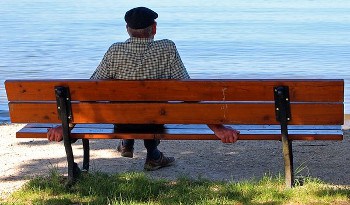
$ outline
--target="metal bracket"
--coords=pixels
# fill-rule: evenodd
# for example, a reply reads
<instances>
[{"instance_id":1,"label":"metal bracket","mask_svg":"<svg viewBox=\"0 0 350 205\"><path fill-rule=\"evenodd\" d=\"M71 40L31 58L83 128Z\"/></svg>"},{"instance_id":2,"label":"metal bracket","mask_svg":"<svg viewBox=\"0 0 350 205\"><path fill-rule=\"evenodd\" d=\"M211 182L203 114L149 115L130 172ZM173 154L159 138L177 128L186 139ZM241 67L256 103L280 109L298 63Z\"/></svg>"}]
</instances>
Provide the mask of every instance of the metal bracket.
<instances>
[{"instance_id":1,"label":"metal bracket","mask_svg":"<svg viewBox=\"0 0 350 205\"><path fill-rule=\"evenodd\" d=\"M284 161L285 163L285 179L286 187L289 188L293 187L294 183L294 177L293 158L292 145L292 141L288 139L288 123L291 119L290 101L289 94L289 87L285 86L280 86L278 87L274 87L275 106L276 120L280 122L281 128L281 135Z\"/></svg>"},{"instance_id":2,"label":"metal bracket","mask_svg":"<svg viewBox=\"0 0 350 205\"><path fill-rule=\"evenodd\" d=\"M72 114L69 88L67 87L60 86L56 86L55 88L55 92L57 104L58 115L62 122L63 135L63 139L66 153L67 157L68 167L68 179L67 186L70 187L76 180L80 172L80 170L76 163L74 161L74 157L72 148L71 143L70 132L69 123L72 122Z\"/></svg>"},{"instance_id":3,"label":"metal bracket","mask_svg":"<svg viewBox=\"0 0 350 205\"><path fill-rule=\"evenodd\" d=\"M275 107L276 120L282 123L282 122L286 122L291 120L290 100L289 95L289 87L287 86L280 86L278 87L274 87L274 91Z\"/></svg>"},{"instance_id":4,"label":"metal bracket","mask_svg":"<svg viewBox=\"0 0 350 205\"><path fill-rule=\"evenodd\" d=\"M57 106L58 116L60 120L67 118L69 122L73 121L72 108L71 104L71 100L70 96L69 87L57 86L55 87L55 91ZM62 116L62 113L65 113L60 110L65 107L66 109L67 114L66 112L65 115L67 116ZM59 99L64 99L64 101L63 101ZM62 105L62 103L65 103L65 105Z\"/></svg>"}]
</instances>

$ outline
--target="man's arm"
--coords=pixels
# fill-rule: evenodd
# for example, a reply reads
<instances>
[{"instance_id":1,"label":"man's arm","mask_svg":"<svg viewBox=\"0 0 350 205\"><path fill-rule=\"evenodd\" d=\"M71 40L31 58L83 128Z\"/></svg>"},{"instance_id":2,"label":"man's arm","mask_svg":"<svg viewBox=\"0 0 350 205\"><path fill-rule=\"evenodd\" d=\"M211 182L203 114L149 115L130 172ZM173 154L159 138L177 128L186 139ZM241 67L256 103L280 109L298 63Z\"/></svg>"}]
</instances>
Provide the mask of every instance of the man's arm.
<instances>
[{"instance_id":1,"label":"man's arm","mask_svg":"<svg viewBox=\"0 0 350 205\"><path fill-rule=\"evenodd\" d=\"M229 127L227 127L221 124L208 124L207 126L211 129L218 138L224 143L235 143L237 140L240 132L236 130ZM172 73L171 78L174 79L190 79L190 77L183 63L174 43L172 43L173 49L173 55L171 59L171 64L170 62Z\"/></svg>"},{"instance_id":2,"label":"man's arm","mask_svg":"<svg viewBox=\"0 0 350 205\"><path fill-rule=\"evenodd\" d=\"M170 41L170 48L171 52L170 57L169 67L171 75L170 78L173 79L190 79L190 77L183 63L179 53L174 42Z\"/></svg>"},{"instance_id":3,"label":"man's arm","mask_svg":"<svg viewBox=\"0 0 350 205\"><path fill-rule=\"evenodd\" d=\"M113 65L112 59L114 47L114 44L110 46L110 47L104 55L104 56L100 63L94 72L91 76L90 79L112 79L113 77L111 73L112 63Z\"/></svg>"},{"instance_id":4,"label":"man's arm","mask_svg":"<svg viewBox=\"0 0 350 205\"><path fill-rule=\"evenodd\" d=\"M110 69L112 61L112 57L113 45L112 45L105 54L99 65L94 72L90 78L91 79L109 79L111 78L110 73ZM47 133L47 137L49 141L54 141L59 142L63 140L63 130L62 126L57 126L53 128L49 128ZM69 125L70 129L73 129L75 125L75 124L70 123Z\"/></svg>"}]
</instances>

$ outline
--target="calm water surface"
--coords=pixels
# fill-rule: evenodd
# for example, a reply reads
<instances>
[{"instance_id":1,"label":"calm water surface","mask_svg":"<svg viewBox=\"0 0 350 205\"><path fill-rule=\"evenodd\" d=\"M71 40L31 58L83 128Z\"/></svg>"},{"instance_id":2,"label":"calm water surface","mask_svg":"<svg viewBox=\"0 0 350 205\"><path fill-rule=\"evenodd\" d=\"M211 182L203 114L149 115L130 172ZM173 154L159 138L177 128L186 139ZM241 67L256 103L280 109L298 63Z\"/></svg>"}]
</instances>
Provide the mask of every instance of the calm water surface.
<instances>
[{"instance_id":1,"label":"calm water surface","mask_svg":"<svg viewBox=\"0 0 350 205\"><path fill-rule=\"evenodd\" d=\"M79 78L88 78L99 63L104 53L113 42L126 40L128 37L125 31L124 13L129 9L138 6L148 6L159 13L157 39L169 38L175 42L182 58L192 78L340 78L346 81L346 113L350 113L350 6L350 0L297 0L293 1L271 0L234 0L212 1L186 0L174 1L170 0L160 1L132 1L92 0L88 1L78 0L73 1L63 0L48 1L42 0L0 0L0 121L9 121L6 95L3 83L5 79Z\"/></svg>"}]
</instances>

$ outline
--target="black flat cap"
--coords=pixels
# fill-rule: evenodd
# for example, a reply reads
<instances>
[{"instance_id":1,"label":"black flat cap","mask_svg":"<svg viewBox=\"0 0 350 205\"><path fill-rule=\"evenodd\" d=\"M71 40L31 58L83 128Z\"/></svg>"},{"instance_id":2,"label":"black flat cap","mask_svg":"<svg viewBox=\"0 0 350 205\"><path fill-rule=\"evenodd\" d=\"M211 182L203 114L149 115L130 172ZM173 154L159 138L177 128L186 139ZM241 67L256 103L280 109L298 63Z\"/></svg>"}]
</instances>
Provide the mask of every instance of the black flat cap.
<instances>
[{"instance_id":1,"label":"black flat cap","mask_svg":"<svg viewBox=\"0 0 350 205\"><path fill-rule=\"evenodd\" d=\"M124 18L127 24L127 26L133 29L141 29L146 28L150 26L154 23L154 21L158 16L158 14L152 10L148 8L144 7L136 7L126 12L125 16Z\"/></svg>"}]
</instances>

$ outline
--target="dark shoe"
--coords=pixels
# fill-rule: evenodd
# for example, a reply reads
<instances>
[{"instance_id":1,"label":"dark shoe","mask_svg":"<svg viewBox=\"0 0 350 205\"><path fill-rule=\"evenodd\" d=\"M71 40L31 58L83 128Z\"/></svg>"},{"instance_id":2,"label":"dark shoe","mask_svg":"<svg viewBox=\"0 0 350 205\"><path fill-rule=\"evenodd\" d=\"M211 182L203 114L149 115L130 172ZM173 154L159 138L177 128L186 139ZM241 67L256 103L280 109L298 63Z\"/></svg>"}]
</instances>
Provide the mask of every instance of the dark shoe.
<instances>
[{"instance_id":1,"label":"dark shoe","mask_svg":"<svg viewBox=\"0 0 350 205\"><path fill-rule=\"evenodd\" d=\"M122 141L120 141L117 147L117 151L121 153L121 156L124 157L133 158L133 148L130 148L126 146L123 146Z\"/></svg>"},{"instance_id":2,"label":"dark shoe","mask_svg":"<svg viewBox=\"0 0 350 205\"><path fill-rule=\"evenodd\" d=\"M160 159L156 160L150 159L147 158L145 163L144 168L147 171L153 171L163 167L166 167L171 165L175 162L175 158L173 157L165 157L161 151L160 155Z\"/></svg>"}]
</instances>

